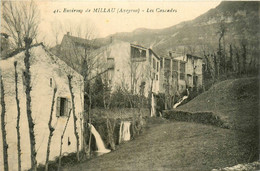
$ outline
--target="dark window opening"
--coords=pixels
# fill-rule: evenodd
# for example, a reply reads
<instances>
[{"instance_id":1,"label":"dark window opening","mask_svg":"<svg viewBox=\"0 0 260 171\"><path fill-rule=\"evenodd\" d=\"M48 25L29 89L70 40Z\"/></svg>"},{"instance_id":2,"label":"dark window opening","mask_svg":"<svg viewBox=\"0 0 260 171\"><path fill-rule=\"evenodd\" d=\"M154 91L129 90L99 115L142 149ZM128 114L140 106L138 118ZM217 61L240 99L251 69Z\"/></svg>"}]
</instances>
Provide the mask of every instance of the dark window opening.
<instances>
[{"instance_id":1,"label":"dark window opening","mask_svg":"<svg viewBox=\"0 0 260 171\"><path fill-rule=\"evenodd\" d=\"M154 58L153 61L153 68L156 69L156 62Z\"/></svg>"},{"instance_id":2,"label":"dark window opening","mask_svg":"<svg viewBox=\"0 0 260 171\"><path fill-rule=\"evenodd\" d=\"M52 78L50 78L50 87L52 87Z\"/></svg>"},{"instance_id":3,"label":"dark window opening","mask_svg":"<svg viewBox=\"0 0 260 171\"><path fill-rule=\"evenodd\" d=\"M165 59L164 62L164 68L166 69L170 69L170 59Z\"/></svg>"},{"instance_id":4,"label":"dark window opening","mask_svg":"<svg viewBox=\"0 0 260 171\"><path fill-rule=\"evenodd\" d=\"M177 71L173 71L172 74L172 78L177 80L178 78L178 72Z\"/></svg>"},{"instance_id":5,"label":"dark window opening","mask_svg":"<svg viewBox=\"0 0 260 171\"><path fill-rule=\"evenodd\" d=\"M173 72L174 71L178 71L178 61L173 60L172 67Z\"/></svg>"},{"instance_id":6,"label":"dark window opening","mask_svg":"<svg viewBox=\"0 0 260 171\"><path fill-rule=\"evenodd\" d=\"M146 51L144 50L142 50L141 55L141 57L145 58L146 56Z\"/></svg>"},{"instance_id":7,"label":"dark window opening","mask_svg":"<svg viewBox=\"0 0 260 171\"><path fill-rule=\"evenodd\" d=\"M67 98L59 97L57 97L56 116L59 117L65 116L69 116L70 102Z\"/></svg>"},{"instance_id":8,"label":"dark window opening","mask_svg":"<svg viewBox=\"0 0 260 171\"><path fill-rule=\"evenodd\" d=\"M185 78L185 63L180 63L180 80L184 80Z\"/></svg>"},{"instance_id":9,"label":"dark window opening","mask_svg":"<svg viewBox=\"0 0 260 171\"><path fill-rule=\"evenodd\" d=\"M180 72L185 73L185 63L180 63Z\"/></svg>"},{"instance_id":10,"label":"dark window opening","mask_svg":"<svg viewBox=\"0 0 260 171\"><path fill-rule=\"evenodd\" d=\"M184 73L180 73L180 80L184 80L185 78L185 74Z\"/></svg>"},{"instance_id":11,"label":"dark window opening","mask_svg":"<svg viewBox=\"0 0 260 171\"><path fill-rule=\"evenodd\" d=\"M60 103L60 116L65 116L66 100L66 98L61 98Z\"/></svg>"}]
</instances>

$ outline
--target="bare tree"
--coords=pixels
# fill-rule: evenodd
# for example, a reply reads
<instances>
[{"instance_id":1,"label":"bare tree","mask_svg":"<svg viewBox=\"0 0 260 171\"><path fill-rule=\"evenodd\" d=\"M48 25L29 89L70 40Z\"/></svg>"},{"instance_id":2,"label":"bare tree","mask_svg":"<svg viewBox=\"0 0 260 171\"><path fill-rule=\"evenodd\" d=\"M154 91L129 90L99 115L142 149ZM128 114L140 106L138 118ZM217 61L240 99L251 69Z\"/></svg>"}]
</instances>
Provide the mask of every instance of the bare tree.
<instances>
[{"instance_id":1,"label":"bare tree","mask_svg":"<svg viewBox=\"0 0 260 171\"><path fill-rule=\"evenodd\" d=\"M225 41L224 37L227 29L224 23L224 22L223 20L220 24L218 32L219 36L219 41L218 39L219 43L218 52L220 63L218 64L222 67L224 74L226 71L226 63L225 48Z\"/></svg>"},{"instance_id":2,"label":"bare tree","mask_svg":"<svg viewBox=\"0 0 260 171\"><path fill-rule=\"evenodd\" d=\"M36 5L34 2L35 1L25 2L6 1L2 3L3 7L2 6L3 13L2 11L3 22L2 26L4 31L6 31L10 36L10 40L12 41L13 47L14 49L19 48L23 48L25 47L25 43L23 41L24 37L28 37L35 41L38 33L39 17L40 17L39 12Z\"/></svg>"},{"instance_id":3,"label":"bare tree","mask_svg":"<svg viewBox=\"0 0 260 171\"><path fill-rule=\"evenodd\" d=\"M21 144L20 142L21 138L19 137L21 137L20 132L20 118L21 114L20 110L20 106L18 94L18 85L17 87L18 81L17 66L17 61L14 62L15 72L15 92L17 107L17 127L16 125L17 133L17 142L18 158L18 170L21 171Z\"/></svg>"},{"instance_id":4,"label":"bare tree","mask_svg":"<svg viewBox=\"0 0 260 171\"><path fill-rule=\"evenodd\" d=\"M61 34L63 31L63 27L59 20L55 19L52 23L52 28L51 26L52 33L55 38L55 42L57 46L59 43L59 38Z\"/></svg>"},{"instance_id":5,"label":"bare tree","mask_svg":"<svg viewBox=\"0 0 260 171\"><path fill-rule=\"evenodd\" d=\"M26 107L27 117L29 129L30 144L31 150L31 169L34 170L32 171L37 170L37 165L36 156L37 154L35 146L36 144L34 129L34 126L35 124L32 117L31 100L31 81L30 62L30 58L31 56L29 50L30 46L32 42L32 39L30 38L25 37L24 41L25 41L26 48L24 61L25 67L24 76L25 80L24 84L25 84L26 103Z\"/></svg>"},{"instance_id":6,"label":"bare tree","mask_svg":"<svg viewBox=\"0 0 260 171\"><path fill-rule=\"evenodd\" d=\"M4 170L7 171L9 170L8 163L8 147L6 135L6 129L5 124L6 126L5 117L6 112L4 96L5 95L3 82L1 73L0 75L1 95L1 105L2 109L1 114L1 129L2 133L3 147L3 152L4 166Z\"/></svg>"},{"instance_id":7,"label":"bare tree","mask_svg":"<svg viewBox=\"0 0 260 171\"><path fill-rule=\"evenodd\" d=\"M244 39L241 43L242 48L242 52L243 64L242 62L243 66L243 73L247 73L246 63L248 63L246 61L247 57L247 53L246 42Z\"/></svg>"},{"instance_id":8,"label":"bare tree","mask_svg":"<svg viewBox=\"0 0 260 171\"><path fill-rule=\"evenodd\" d=\"M116 120L111 119L113 120L111 124L111 121L108 116L108 113L107 116L107 120L106 118L107 123L106 121L108 136L108 141L112 150L115 150L115 146L114 135L114 131L116 123Z\"/></svg>"},{"instance_id":9,"label":"bare tree","mask_svg":"<svg viewBox=\"0 0 260 171\"><path fill-rule=\"evenodd\" d=\"M53 112L55 101L55 97L57 90L56 86L54 89L52 101L50 116L48 124L49 132L48 142L47 147L46 159L45 166L45 171L48 171L49 157L50 152L51 138L52 140L53 133L55 129L52 125L52 118Z\"/></svg>"},{"instance_id":10,"label":"bare tree","mask_svg":"<svg viewBox=\"0 0 260 171\"><path fill-rule=\"evenodd\" d=\"M68 75L69 88L71 96L72 104L73 119L74 123L74 134L76 138L77 150L77 158L78 162L80 160L79 155L79 135L77 129L77 119L78 119L75 112L75 107L74 98L74 94L72 90L73 89L71 81L72 81L72 76L70 75Z\"/></svg>"},{"instance_id":11,"label":"bare tree","mask_svg":"<svg viewBox=\"0 0 260 171\"><path fill-rule=\"evenodd\" d=\"M230 71L233 72L234 71L233 62L233 49L231 43L230 46L230 50L229 51L230 55L229 66Z\"/></svg>"},{"instance_id":12,"label":"bare tree","mask_svg":"<svg viewBox=\"0 0 260 171\"><path fill-rule=\"evenodd\" d=\"M61 167L61 163L62 153L62 148L64 135L66 131L67 127L70 117L71 113L71 109L70 108L69 114L67 118L67 120L64 128L61 136L60 149L60 151L58 163L58 169L56 170L60 171Z\"/></svg>"},{"instance_id":13,"label":"bare tree","mask_svg":"<svg viewBox=\"0 0 260 171\"><path fill-rule=\"evenodd\" d=\"M63 30L68 33L63 39L63 41L66 41L66 47L62 48L62 49L58 55L70 66L77 71L83 76L84 98L83 129L83 134L86 139L88 127L87 123L89 123L91 103L90 104L91 98L90 81L94 75L102 72L96 70L96 68L99 68L99 60L97 56L100 53L96 51L93 51L100 47L96 44L95 39L97 34L96 32L96 28L92 25L90 21L84 21L80 23L74 23L70 21L67 21L66 24L63 24ZM83 143L83 147L87 144ZM102 71L102 66L101 69Z\"/></svg>"}]
</instances>

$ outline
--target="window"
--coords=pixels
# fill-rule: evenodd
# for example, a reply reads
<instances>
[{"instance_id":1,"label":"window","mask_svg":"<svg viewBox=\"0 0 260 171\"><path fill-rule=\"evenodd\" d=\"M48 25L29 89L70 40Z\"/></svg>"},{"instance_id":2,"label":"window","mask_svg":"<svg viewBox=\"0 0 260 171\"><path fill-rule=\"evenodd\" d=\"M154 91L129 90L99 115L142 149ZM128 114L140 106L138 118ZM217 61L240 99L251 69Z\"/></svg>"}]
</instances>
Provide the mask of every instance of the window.
<instances>
[{"instance_id":1,"label":"window","mask_svg":"<svg viewBox=\"0 0 260 171\"><path fill-rule=\"evenodd\" d=\"M59 117L65 116L69 116L69 111L71 107L70 100L67 98L61 97L57 97L56 113L56 116Z\"/></svg>"},{"instance_id":2,"label":"window","mask_svg":"<svg viewBox=\"0 0 260 171\"><path fill-rule=\"evenodd\" d=\"M146 58L146 51L144 50L142 50L141 55L141 57Z\"/></svg>"},{"instance_id":3,"label":"window","mask_svg":"<svg viewBox=\"0 0 260 171\"><path fill-rule=\"evenodd\" d=\"M156 62L154 58L153 61L153 68L156 69Z\"/></svg>"},{"instance_id":4,"label":"window","mask_svg":"<svg viewBox=\"0 0 260 171\"><path fill-rule=\"evenodd\" d=\"M146 50L142 50L135 47L131 47L131 58L146 58Z\"/></svg>"},{"instance_id":5,"label":"window","mask_svg":"<svg viewBox=\"0 0 260 171\"><path fill-rule=\"evenodd\" d=\"M131 57L134 58L139 58L140 57L140 53L139 49L135 48L136 47L131 47Z\"/></svg>"},{"instance_id":6,"label":"window","mask_svg":"<svg viewBox=\"0 0 260 171\"><path fill-rule=\"evenodd\" d=\"M184 80L185 78L185 63L181 62L180 65L180 80Z\"/></svg>"},{"instance_id":7,"label":"window","mask_svg":"<svg viewBox=\"0 0 260 171\"><path fill-rule=\"evenodd\" d=\"M50 78L50 87L52 87L52 78Z\"/></svg>"},{"instance_id":8,"label":"window","mask_svg":"<svg viewBox=\"0 0 260 171\"><path fill-rule=\"evenodd\" d=\"M157 62L157 73L159 70L159 62Z\"/></svg>"},{"instance_id":9,"label":"window","mask_svg":"<svg viewBox=\"0 0 260 171\"><path fill-rule=\"evenodd\" d=\"M178 78L178 72L177 71L173 71L172 74L172 78L177 80Z\"/></svg>"},{"instance_id":10,"label":"window","mask_svg":"<svg viewBox=\"0 0 260 171\"><path fill-rule=\"evenodd\" d=\"M185 73L185 63L181 62L180 65L180 71L181 73Z\"/></svg>"},{"instance_id":11,"label":"window","mask_svg":"<svg viewBox=\"0 0 260 171\"><path fill-rule=\"evenodd\" d=\"M178 61L173 60L172 67L173 72L174 71L178 71Z\"/></svg>"},{"instance_id":12,"label":"window","mask_svg":"<svg viewBox=\"0 0 260 171\"><path fill-rule=\"evenodd\" d=\"M149 63L151 63L152 53L153 52L149 51Z\"/></svg>"},{"instance_id":13,"label":"window","mask_svg":"<svg viewBox=\"0 0 260 171\"><path fill-rule=\"evenodd\" d=\"M184 80L185 78L185 74L184 73L180 73L180 80Z\"/></svg>"},{"instance_id":14,"label":"window","mask_svg":"<svg viewBox=\"0 0 260 171\"><path fill-rule=\"evenodd\" d=\"M170 70L170 59L165 59L164 62L164 68Z\"/></svg>"},{"instance_id":15,"label":"window","mask_svg":"<svg viewBox=\"0 0 260 171\"><path fill-rule=\"evenodd\" d=\"M170 71L166 70L164 73L164 77L167 79L169 79L170 75Z\"/></svg>"}]
</instances>

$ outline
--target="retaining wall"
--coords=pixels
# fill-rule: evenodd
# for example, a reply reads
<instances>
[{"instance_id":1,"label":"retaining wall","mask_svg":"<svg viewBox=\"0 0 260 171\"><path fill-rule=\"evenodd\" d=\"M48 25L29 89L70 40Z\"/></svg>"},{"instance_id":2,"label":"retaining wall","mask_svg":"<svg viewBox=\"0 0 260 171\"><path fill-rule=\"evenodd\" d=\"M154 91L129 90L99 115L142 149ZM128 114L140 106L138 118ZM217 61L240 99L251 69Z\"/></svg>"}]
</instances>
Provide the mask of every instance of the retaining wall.
<instances>
[{"instance_id":1,"label":"retaining wall","mask_svg":"<svg viewBox=\"0 0 260 171\"><path fill-rule=\"evenodd\" d=\"M215 113L209 112L200 112L192 113L183 111L173 110L166 110L168 111L163 111L163 117L170 120L186 122L192 122L206 124L215 126L224 128L228 128L228 126L217 116L213 114Z\"/></svg>"}]
</instances>

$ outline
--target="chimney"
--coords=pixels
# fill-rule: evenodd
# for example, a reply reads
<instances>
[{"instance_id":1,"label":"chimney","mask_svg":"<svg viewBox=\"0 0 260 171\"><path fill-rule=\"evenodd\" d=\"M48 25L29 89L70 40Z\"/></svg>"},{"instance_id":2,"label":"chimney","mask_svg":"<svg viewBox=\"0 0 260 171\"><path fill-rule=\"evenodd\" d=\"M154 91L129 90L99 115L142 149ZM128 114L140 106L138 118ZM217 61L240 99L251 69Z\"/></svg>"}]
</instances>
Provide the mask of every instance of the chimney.
<instances>
[{"instance_id":1,"label":"chimney","mask_svg":"<svg viewBox=\"0 0 260 171\"><path fill-rule=\"evenodd\" d=\"M67 32L68 37L70 34L70 32Z\"/></svg>"},{"instance_id":2,"label":"chimney","mask_svg":"<svg viewBox=\"0 0 260 171\"><path fill-rule=\"evenodd\" d=\"M110 43L114 42L113 41L113 37L111 35L110 39Z\"/></svg>"}]
</instances>

